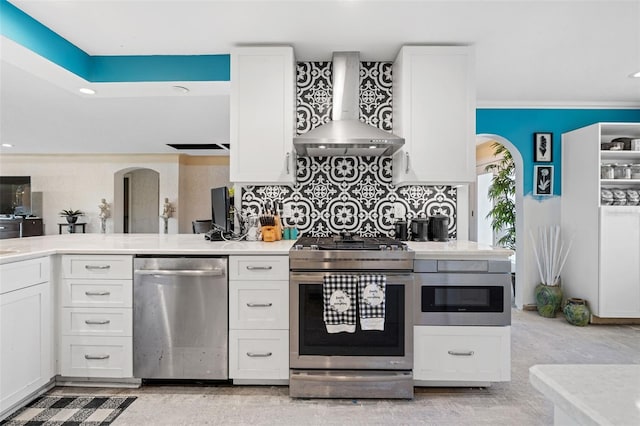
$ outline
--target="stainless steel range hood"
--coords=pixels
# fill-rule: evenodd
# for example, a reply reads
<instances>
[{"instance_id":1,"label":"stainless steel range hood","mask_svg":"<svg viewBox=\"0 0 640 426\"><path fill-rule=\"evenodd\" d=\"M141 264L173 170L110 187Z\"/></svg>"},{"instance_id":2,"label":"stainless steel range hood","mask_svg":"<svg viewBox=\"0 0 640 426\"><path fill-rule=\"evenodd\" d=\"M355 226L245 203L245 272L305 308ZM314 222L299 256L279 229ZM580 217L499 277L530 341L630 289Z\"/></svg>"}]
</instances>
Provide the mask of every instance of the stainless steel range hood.
<instances>
[{"instance_id":1,"label":"stainless steel range hood","mask_svg":"<svg viewBox=\"0 0 640 426\"><path fill-rule=\"evenodd\" d=\"M404 139L388 132L366 124L359 121L359 68L360 64L358 52L333 52L333 90L332 121L318 127L302 135L294 137L293 143L298 155L307 156L374 156L391 155L404 144Z\"/></svg>"}]
</instances>

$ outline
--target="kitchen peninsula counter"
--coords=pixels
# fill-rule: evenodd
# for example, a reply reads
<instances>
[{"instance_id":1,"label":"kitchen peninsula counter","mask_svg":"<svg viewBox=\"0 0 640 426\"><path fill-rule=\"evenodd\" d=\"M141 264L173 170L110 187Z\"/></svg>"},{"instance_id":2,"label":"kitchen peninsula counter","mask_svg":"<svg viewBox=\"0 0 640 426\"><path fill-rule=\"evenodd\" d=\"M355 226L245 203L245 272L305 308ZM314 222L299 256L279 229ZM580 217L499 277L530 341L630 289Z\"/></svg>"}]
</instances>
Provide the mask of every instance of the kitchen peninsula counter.
<instances>
[{"instance_id":1,"label":"kitchen peninsula counter","mask_svg":"<svg viewBox=\"0 0 640 426\"><path fill-rule=\"evenodd\" d=\"M294 242L292 239L273 242L249 241L205 241L203 234L67 234L0 240L0 264L55 254L167 254L190 255L287 255ZM408 242L409 248L415 252L416 259L456 259L503 260L511 255L512 251L480 244L472 241L461 241L454 240L447 242Z\"/></svg>"}]
</instances>

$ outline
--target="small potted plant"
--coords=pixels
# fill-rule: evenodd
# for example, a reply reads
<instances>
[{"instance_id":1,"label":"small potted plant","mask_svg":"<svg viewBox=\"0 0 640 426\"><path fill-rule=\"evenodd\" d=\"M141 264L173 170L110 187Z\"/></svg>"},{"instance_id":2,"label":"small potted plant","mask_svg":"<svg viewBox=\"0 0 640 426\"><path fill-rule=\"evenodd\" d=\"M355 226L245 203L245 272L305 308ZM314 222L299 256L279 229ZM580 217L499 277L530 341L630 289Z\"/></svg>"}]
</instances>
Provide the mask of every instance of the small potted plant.
<instances>
[{"instance_id":1,"label":"small potted plant","mask_svg":"<svg viewBox=\"0 0 640 426\"><path fill-rule=\"evenodd\" d=\"M77 221L78 217L84 215L83 211L70 209L66 209L59 212L60 216L65 217L68 223L74 223Z\"/></svg>"}]
</instances>

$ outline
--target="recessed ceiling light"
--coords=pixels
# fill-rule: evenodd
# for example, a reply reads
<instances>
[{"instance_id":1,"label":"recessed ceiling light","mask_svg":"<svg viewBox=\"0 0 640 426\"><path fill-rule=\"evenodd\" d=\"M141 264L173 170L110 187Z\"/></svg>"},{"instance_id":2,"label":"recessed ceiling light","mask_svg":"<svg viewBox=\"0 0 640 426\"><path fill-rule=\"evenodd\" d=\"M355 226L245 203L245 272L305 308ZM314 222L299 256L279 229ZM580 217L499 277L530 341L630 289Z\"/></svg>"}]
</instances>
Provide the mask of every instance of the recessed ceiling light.
<instances>
[{"instance_id":1,"label":"recessed ceiling light","mask_svg":"<svg viewBox=\"0 0 640 426\"><path fill-rule=\"evenodd\" d=\"M189 92L190 91L187 87L181 86L175 85L177 86L172 86L172 88L175 92L184 94Z\"/></svg>"},{"instance_id":2,"label":"recessed ceiling light","mask_svg":"<svg viewBox=\"0 0 640 426\"><path fill-rule=\"evenodd\" d=\"M1 146L4 147L10 148L14 146L13 145L9 143L2 143Z\"/></svg>"},{"instance_id":3,"label":"recessed ceiling light","mask_svg":"<svg viewBox=\"0 0 640 426\"><path fill-rule=\"evenodd\" d=\"M640 78L640 71L637 72L632 74L631 73L630 77L635 78Z\"/></svg>"},{"instance_id":4,"label":"recessed ceiling light","mask_svg":"<svg viewBox=\"0 0 640 426\"><path fill-rule=\"evenodd\" d=\"M96 91L92 89L88 88L80 88L79 91L84 94L93 95L97 92Z\"/></svg>"}]
</instances>

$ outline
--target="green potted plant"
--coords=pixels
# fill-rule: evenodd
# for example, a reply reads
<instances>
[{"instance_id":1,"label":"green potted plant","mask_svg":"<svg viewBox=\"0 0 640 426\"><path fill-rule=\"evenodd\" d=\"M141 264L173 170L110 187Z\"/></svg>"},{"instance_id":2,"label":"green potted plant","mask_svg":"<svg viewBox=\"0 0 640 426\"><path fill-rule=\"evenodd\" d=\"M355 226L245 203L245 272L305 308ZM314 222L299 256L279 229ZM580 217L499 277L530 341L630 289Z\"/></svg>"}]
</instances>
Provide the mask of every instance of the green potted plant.
<instances>
[{"instance_id":1,"label":"green potted plant","mask_svg":"<svg viewBox=\"0 0 640 426\"><path fill-rule=\"evenodd\" d=\"M74 223L77 221L78 217L84 215L83 211L70 209L64 209L66 210L62 210L59 214L60 216L65 217L68 223Z\"/></svg>"},{"instance_id":2,"label":"green potted plant","mask_svg":"<svg viewBox=\"0 0 640 426\"><path fill-rule=\"evenodd\" d=\"M495 232L503 233L496 243L498 245L515 251L516 236L515 223L515 165L511 153L504 146L497 142L493 142L492 146L495 156L503 155L500 160L485 167L485 171L494 173L488 193L489 199L493 202L493 206L487 216L491 221L492 230Z\"/></svg>"}]
</instances>

